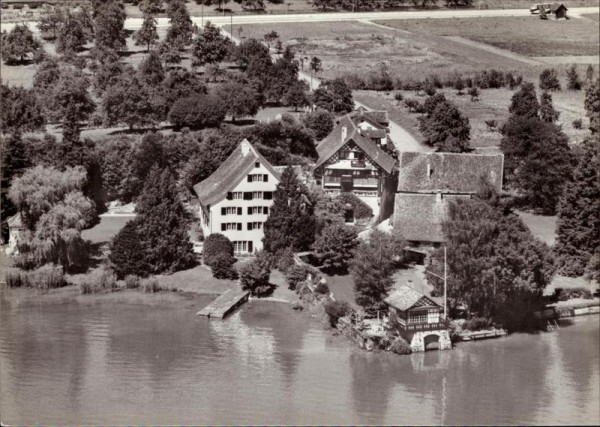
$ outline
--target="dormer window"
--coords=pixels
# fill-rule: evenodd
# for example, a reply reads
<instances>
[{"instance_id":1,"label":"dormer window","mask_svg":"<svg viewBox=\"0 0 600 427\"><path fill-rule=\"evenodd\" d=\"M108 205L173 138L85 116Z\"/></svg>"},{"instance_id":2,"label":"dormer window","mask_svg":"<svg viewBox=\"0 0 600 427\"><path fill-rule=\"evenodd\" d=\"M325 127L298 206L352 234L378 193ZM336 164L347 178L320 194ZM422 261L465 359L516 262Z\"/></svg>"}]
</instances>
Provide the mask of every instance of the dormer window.
<instances>
[{"instance_id":1,"label":"dormer window","mask_svg":"<svg viewBox=\"0 0 600 427\"><path fill-rule=\"evenodd\" d=\"M255 162L255 168L259 168L260 166L260 162Z\"/></svg>"}]
</instances>

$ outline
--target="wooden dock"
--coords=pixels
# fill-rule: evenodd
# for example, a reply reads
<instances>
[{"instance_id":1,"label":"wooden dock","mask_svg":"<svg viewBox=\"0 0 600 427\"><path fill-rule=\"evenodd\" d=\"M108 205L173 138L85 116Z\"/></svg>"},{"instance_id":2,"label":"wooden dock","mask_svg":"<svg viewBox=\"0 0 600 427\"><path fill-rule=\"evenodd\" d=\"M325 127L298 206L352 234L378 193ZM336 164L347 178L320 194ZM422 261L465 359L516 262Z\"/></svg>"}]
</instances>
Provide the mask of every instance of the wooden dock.
<instances>
[{"instance_id":1,"label":"wooden dock","mask_svg":"<svg viewBox=\"0 0 600 427\"><path fill-rule=\"evenodd\" d=\"M225 317L248 300L249 295L248 291L229 289L223 293L212 302L201 310L196 313L197 316L205 316L211 318L217 318L222 319Z\"/></svg>"},{"instance_id":2,"label":"wooden dock","mask_svg":"<svg viewBox=\"0 0 600 427\"><path fill-rule=\"evenodd\" d=\"M502 329L495 329L493 330L488 330L469 332L465 332L460 335L462 341L471 341L485 339L495 338L502 337L507 335L507 331Z\"/></svg>"}]
</instances>

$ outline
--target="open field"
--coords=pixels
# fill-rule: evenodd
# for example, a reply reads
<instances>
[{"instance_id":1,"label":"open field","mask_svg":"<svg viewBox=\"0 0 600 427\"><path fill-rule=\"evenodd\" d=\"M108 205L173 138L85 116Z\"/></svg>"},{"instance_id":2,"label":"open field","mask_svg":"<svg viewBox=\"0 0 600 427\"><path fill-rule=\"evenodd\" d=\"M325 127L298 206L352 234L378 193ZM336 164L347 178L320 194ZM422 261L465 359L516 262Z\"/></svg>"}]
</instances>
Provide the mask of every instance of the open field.
<instances>
[{"instance_id":1,"label":"open field","mask_svg":"<svg viewBox=\"0 0 600 427\"><path fill-rule=\"evenodd\" d=\"M600 22L600 14L586 14L581 16L584 17L584 18L592 20L596 22Z\"/></svg>"},{"instance_id":2,"label":"open field","mask_svg":"<svg viewBox=\"0 0 600 427\"><path fill-rule=\"evenodd\" d=\"M531 56L593 55L598 55L598 44L599 32L598 25L588 19L573 19L556 21L551 19L544 21L535 16L528 17L499 17L474 19L468 18L409 20L378 21L379 24L418 34L444 36L458 36L484 43L524 55Z\"/></svg>"},{"instance_id":3,"label":"open field","mask_svg":"<svg viewBox=\"0 0 600 427\"><path fill-rule=\"evenodd\" d=\"M93 227L82 231L82 238L85 240L89 240L93 244L110 242L115 235L121 230L126 223L134 218L134 216L100 216L100 222Z\"/></svg>"},{"instance_id":4,"label":"open field","mask_svg":"<svg viewBox=\"0 0 600 427\"><path fill-rule=\"evenodd\" d=\"M316 56L322 60L323 70L318 77L331 78L350 73L363 74L380 68L382 63L386 65L391 76L402 79L420 79L429 74L446 75L456 71L464 73L493 68L505 70L512 70L523 73L529 68L529 64L442 37L410 33L380 26L367 22L347 22L261 24L241 25L243 37L262 39L267 32L276 31L284 45L293 46L297 56L309 58ZM308 72L308 60L304 60L304 70Z\"/></svg>"}]
</instances>

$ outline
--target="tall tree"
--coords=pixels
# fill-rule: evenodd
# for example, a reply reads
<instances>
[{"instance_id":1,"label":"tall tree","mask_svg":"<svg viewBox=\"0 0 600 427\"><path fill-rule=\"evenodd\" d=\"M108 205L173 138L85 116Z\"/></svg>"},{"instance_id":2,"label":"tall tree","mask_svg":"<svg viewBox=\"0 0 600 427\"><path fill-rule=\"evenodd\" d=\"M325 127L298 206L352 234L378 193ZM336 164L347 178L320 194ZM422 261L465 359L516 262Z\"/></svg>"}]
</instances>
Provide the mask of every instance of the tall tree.
<instances>
[{"instance_id":1,"label":"tall tree","mask_svg":"<svg viewBox=\"0 0 600 427\"><path fill-rule=\"evenodd\" d=\"M90 115L95 109L95 104L91 98L88 89L90 84L87 78L79 71L63 70L58 81L52 90L52 108L56 111L62 122L63 126L63 138L71 140L75 140L79 138L81 126L81 122L86 121Z\"/></svg>"},{"instance_id":2,"label":"tall tree","mask_svg":"<svg viewBox=\"0 0 600 427\"><path fill-rule=\"evenodd\" d=\"M167 16L170 20L170 25L167 31L165 42L170 48L177 50L181 50L186 46L190 44L192 40L193 30L193 25L184 0L170 0L167 7Z\"/></svg>"},{"instance_id":3,"label":"tall tree","mask_svg":"<svg viewBox=\"0 0 600 427\"><path fill-rule=\"evenodd\" d=\"M111 244L109 258L111 262L118 279L122 279L128 275L136 275L142 277L146 277L150 273L150 269L145 259L145 248L142 242L144 237L137 228L141 228L139 224L139 220L137 218L126 223L125 225L113 239Z\"/></svg>"},{"instance_id":4,"label":"tall tree","mask_svg":"<svg viewBox=\"0 0 600 427\"><path fill-rule=\"evenodd\" d=\"M439 151L454 152L463 152L469 150L470 130L470 126L468 118L462 115L456 106L448 101L444 98L429 104L425 101L425 109L428 111L426 115L419 118L419 129L425 137L425 144L436 147ZM433 95L432 101L436 99L437 95Z\"/></svg>"},{"instance_id":5,"label":"tall tree","mask_svg":"<svg viewBox=\"0 0 600 427\"><path fill-rule=\"evenodd\" d=\"M150 14L159 13L163 11L163 0L143 0L139 2L138 6L141 11L145 14Z\"/></svg>"},{"instance_id":6,"label":"tall tree","mask_svg":"<svg viewBox=\"0 0 600 427\"><path fill-rule=\"evenodd\" d=\"M151 46L158 42L159 38L157 31L156 22L153 16L148 13L144 15L144 20L140 29L134 33L133 37L135 41L136 46L143 45L147 47L147 51L150 51Z\"/></svg>"},{"instance_id":7,"label":"tall tree","mask_svg":"<svg viewBox=\"0 0 600 427\"><path fill-rule=\"evenodd\" d=\"M321 233L316 239L313 248L316 255L322 263L323 268L336 271L346 271L353 257L355 249L359 243L356 230L354 228L338 224L333 224L324 228Z\"/></svg>"},{"instance_id":8,"label":"tall tree","mask_svg":"<svg viewBox=\"0 0 600 427\"><path fill-rule=\"evenodd\" d=\"M106 0L101 2L99 1L94 2L93 7L94 30L95 40L95 48L100 51L113 51L118 52L126 49L126 35L124 29L124 25L126 17L124 6L122 2L117 0Z\"/></svg>"},{"instance_id":9,"label":"tall tree","mask_svg":"<svg viewBox=\"0 0 600 427\"><path fill-rule=\"evenodd\" d=\"M31 166L31 162L27 155L26 149L19 133L15 132L10 137L0 139L0 167L1 197L0 202L1 216L1 238L4 242L8 237L8 231L7 220L18 212L15 205L8 196L10 186L13 179L21 175L27 168Z\"/></svg>"},{"instance_id":10,"label":"tall tree","mask_svg":"<svg viewBox=\"0 0 600 427\"><path fill-rule=\"evenodd\" d=\"M504 323L504 326L512 329L522 327L531 316L531 311L543 306L542 297L543 289L550 283L554 270L552 255L547 245L534 238L522 221L514 214L504 216L481 199L455 201L450 204L448 217L443 225L447 251L448 302L451 314L458 306L465 305L469 314L491 319ZM434 255L429 268L440 276L444 265L443 250L438 250ZM441 292L442 282L435 277L434 284Z\"/></svg>"},{"instance_id":11,"label":"tall tree","mask_svg":"<svg viewBox=\"0 0 600 427\"><path fill-rule=\"evenodd\" d=\"M515 116L534 117L538 116L540 106L537 97L534 85L528 82L522 83L521 87L518 91L514 93L511 99L511 104L509 107L509 113Z\"/></svg>"},{"instance_id":12,"label":"tall tree","mask_svg":"<svg viewBox=\"0 0 600 427\"><path fill-rule=\"evenodd\" d=\"M121 123L127 124L132 130L134 126L156 125L165 117L164 106L164 100L158 92L149 87L133 68L127 67L124 71L105 92L102 101L102 108L104 115L105 122L109 125L115 125Z\"/></svg>"},{"instance_id":13,"label":"tall tree","mask_svg":"<svg viewBox=\"0 0 600 427\"><path fill-rule=\"evenodd\" d=\"M387 297L393 283L392 277L396 258L401 252L404 245L403 240L398 236L391 235L375 229L369 235L367 240L360 243L356 249L350 270L355 283L355 301L369 313L373 314L378 310L386 310L386 306L383 300Z\"/></svg>"},{"instance_id":14,"label":"tall tree","mask_svg":"<svg viewBox=\"0 0 600 427\"><path fill-rule=\"evenodd\" d=\"M40 44L26 24L16 24L10 32L3 31L1 36L0 51L2 57L7 65L22 63L31 55L32 57L40 48Z\"/></svg>"},{"instance_id":15,"label":"tall tree","mask_svg":"<svg viewBox=\"0 0 600 427\"><path fill-rule=\"evenodd\" d=\"M540 75L540 81L539 85L541 90L548 91L553 91L561 89L560 83L555 69L544 69Z\"/></svg>"},{"instance_id":16,"label":"tall tree","mask_svg":"<svg viewBox=\"0 0 600 427\"><path fill-rule=\"evenodd\" d=\"M228 108L227 113L231 116L233 121L240 117L251 116L257 113L260 106L258 93L250 86L240 82L232 81L224 84L216 90L216 95L222 99L227 107Z\"/></svg>"},{"instance_id":17,"label":"tall tree","mask_svg":"<svg viewBox=\"0 0 600 427\"><path fill-rule=\"evenodd\" d=\"M159 54L155 51L151 51L149 55L144 58L138 67L138 72L143 81L147 84L152 87L159 86L163 81L165 77L165 73L162 64Z\"/></svg>"},{"instance_id":18,"label":"tall tree","mask_svg":"<svg viewBox=\"0 0 600 427\"><path fill-rule=\"evenodd\" d=\"M215 26L208 20L202 31L194 41L193 54L197 65L215 64L224 60L228 52L229 40L222 35L218 27Z\"/></svg>"},{"instance_id":19,"label":"tall tree","mask_svg":"<svg viewBox=\"0 0 600 427\"><path fill-rule=\"evenodd\" d=\"M351 91L343 79L337 78L332 80L322 82L321 86L314 92L314 104L318 107L336 114L341 114L350 112L354 110L354 103Z\"/></svg>"},{"instance_id":20,"label":"tall tree","mask_svg":"<svg viewBox=\"0 0 600 427\"><path fill-rule=\"evenodd\" d=\"M178 195L174 178L168 169L161 171L158 167L154 167L150 171L142 192L137 200L136 211L138 215L138 232L142 236L145 255L144 259L148 265L151 273L159 274L165 272L172 273L189 267L195 264L195 260L188 234L189 224L188 215Z\"/></svg>"},{"instance_id":21,"label":"tall tree","mask_svg":"<svg viewBox=\"0 0 600 427\"><path fill-rule=\"evenodd\" d=\"M554 123L558 120L560 113L555 110L553 106L552 100L552 96L548 93L544 92L541 97L540 108L540 116L541 120L547 123Z\"/></svg>"},{"instance_id":22,"label":"tall tree","mask_svg":"<svg viewBox=\"0 0 600 427\"><path fill-rule=\"evenodd\" d=\"M586 113L590 120L590 125L589 127L592 133L596 133L600 132L600 78L594 82L590 82L586 88L585 93L585 99L584 104Z\"/></svg>"},{"instance_id":23,"label":"tall tree","mask_svg":"<svg viewBox=\"0 0 600 427\"><path fill-rule=\"evenodd\" d=\"M264 235L263 242L265 251L279 256L285 250L290 248L294 251L300 251L307 250L314 241L316 222L313 212L313 203L307 188L299 180L291 167L287 167L282 174L281 178L273 197L273 203L269 216L264 224Z\"/></svg>"},{"instance_id":24,"label":"tall tree","mask_svg":"<svg viewBox=\"0 0 600 427\"><path fill-rule=\"evenodd\" d=\"M500 146L505 156L505 173L507 182L519 191L532 208L539 209L548 214L553 214L564 184L570 179L572 168L572 158L567 136L555 124L542 122L539 118L531 118L516 116L512 116L502 129L503 135Z\"/></svg>"},{"instance_id":25,"label":"tall tree","mask_svg":"<svg viewBox=\"0 0 600 427\"><path fill-rule=\"evenodd\" d=\"M45 120L42 109L34 93L21 87L10 87L3 84L0 87L0 98L3 104L0 113L0 132L5 133L35 131L43 129Z\"/></svg>"},{"instance_id":26,"label":"tall tree","mask_svg":"<svg viewBox=\"0 0 600 427\"><path fill-rule=\"evenodd\" d=\"M190 96L198 95L207 93L207 88L205 84L197 75L186 70L172 70L167 74L165 79L162 84L163 88L163 95L166 101L167 109L170 109L171 107L178 99Z\"/></svg>"},{"instance_id":27,"label":"tall tree","mask_svg":"<svg viewBox=\"0 0 600 427\"><path fill-rule=\"evenodd\" d=\"M573 173L573 179L566 183L558 205L557 242L555 249L562 274L570 276L582 276L594 253L600 252L600 139L597 133L583 142L580 153L577 157L577 165Z\"/></svg>"},{"instance_id":28,"label":"tall tree","mask_svg":"<svg viewBox=\"0 0 600 427\"><path fill-rule=\"evenodd\" d=\"M577 71L577 67L574 63L567 71L568 87L568 89L573 90L580 90L582 86L582 84Z\"/></svg>"},{"instance_id":29,"label":"tall tree","mask_svg":"<svg viewBox=\"0 0 600 427\"><path fill-rule=\"evenodd\" d=\"M59 31L56 47L57 52L67 55L68 54L72 55L81 50L87 39L87 34L80 19L75 15L68 11L67 12L64 19L64 22Z\"/></svg>"}]
</instances>

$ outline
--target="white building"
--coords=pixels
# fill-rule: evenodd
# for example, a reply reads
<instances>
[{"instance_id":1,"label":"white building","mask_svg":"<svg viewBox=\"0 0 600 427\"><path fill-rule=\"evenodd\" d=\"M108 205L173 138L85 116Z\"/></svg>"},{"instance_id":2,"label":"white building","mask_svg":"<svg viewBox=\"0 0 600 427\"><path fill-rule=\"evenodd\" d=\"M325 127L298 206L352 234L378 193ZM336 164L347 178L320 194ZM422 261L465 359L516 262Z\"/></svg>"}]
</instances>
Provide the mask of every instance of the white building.
<instances>
[{"instance_id":1,"label":"white building","mask_svg":"<svg viewBox=\"0 0 600 427\"><path fill-rule=\"evenodd\" d=\"M280 180L280 176L273 167L245 138L234 151L210 177L194 186L194 190L200 200L201 208L200 212L203 232L205 238L214 233L220 233L226 236L234 245L235 253L253 253L262 249L263 227L273 202L273 195Z\"/></svg>"}]
</instances>

